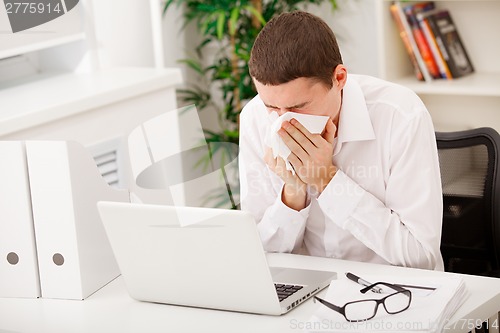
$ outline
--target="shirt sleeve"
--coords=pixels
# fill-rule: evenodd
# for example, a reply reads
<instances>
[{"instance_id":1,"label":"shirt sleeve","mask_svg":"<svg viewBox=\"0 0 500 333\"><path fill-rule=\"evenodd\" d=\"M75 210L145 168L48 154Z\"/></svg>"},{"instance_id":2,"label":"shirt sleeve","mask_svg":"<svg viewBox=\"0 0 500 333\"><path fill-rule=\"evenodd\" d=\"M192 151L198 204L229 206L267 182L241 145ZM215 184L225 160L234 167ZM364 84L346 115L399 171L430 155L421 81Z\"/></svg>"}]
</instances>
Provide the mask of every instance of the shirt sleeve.
<instances>
[{"instance_id":1,"label":"shirt sleeve","mask_svg":"<svg viewBox=\"0 0 500 333\"><path fill-rule=\"evenodd\" d=\"M266 209L263 216L258 224L258 230L265 249L270 252L295 252L299 250L302 245L307 218L309 213L310 205L300 211L293 210L284 204L281 199L281 195L278 195L273 204Z\"/></svg>"},{"instance_id":2,"label":"shirt sleeve","mask_svg":"<svg viewBox=\"0 0 500 333\"><path fill-rule=\"evenodd\" d=\"M443 270L442 258L440 252L440 244L442 221L442 196L438 157L435 136L430 115L425 110L413 119L395 119L391 136L389 164L390 172L386 182L385 198L378 198L364 189L340 170L337 173L318 198L319 206L328 218L329 223L333 223L347 231L388 262L394 265Z\"/></svg>"},{"instance_id":3,"label":"shirt sleeve","mask_svg":"<svg viewBox=\"0 0 500 333\"><path fill-rule=\"evenodd\" d=\"M263 134L258 132L262 130L263 124L258 124L256 115L251 113L261 112L250 103L242 112L240 116L239 170L240 176L240 187L241 209L250 212L255 218L264 249L269 252L298 252L302 246L306 222L309 214L310 205L300 211L293 210L284 204L281 199L281 194L283 187L283 181L268 168L263 159L264 153L264 146L262 142Z\"/></svg>"}]
</instances>

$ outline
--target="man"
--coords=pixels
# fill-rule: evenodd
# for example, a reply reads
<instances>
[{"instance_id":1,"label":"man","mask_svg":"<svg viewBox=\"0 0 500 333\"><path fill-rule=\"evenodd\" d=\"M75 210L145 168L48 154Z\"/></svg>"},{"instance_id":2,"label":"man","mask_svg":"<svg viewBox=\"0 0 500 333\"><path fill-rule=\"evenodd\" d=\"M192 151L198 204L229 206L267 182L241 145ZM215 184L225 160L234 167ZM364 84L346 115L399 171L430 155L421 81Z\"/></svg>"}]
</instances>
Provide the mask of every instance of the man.
<instances>
[{"instance_id":1,"label":"man","mask_svg":"<svg viewBox=\"0 0 500 333\"><path fill-rule=\"evenodd\" d=\"M373 77L349 74L344 66L334 34L324 21L313 15L303 12L281 14L272 20L262 29L253 46L249 67L258 95L245 106L240 119L240 155L241 207L255 216L262 241L267 251L305 253L312 255L421 268L443 270L443 263L439 248L442 222L442 195L436 144L431 118L421 100L409 89ZM291 151L288 159L295 172L287 170L283 158L275 158L264 142L269 126L268 117L273 110L280 115L290 111L307 114L329 116L323 134L312 134L296 120L284 122L278 133Z\"/></svg>"}]
</instances>

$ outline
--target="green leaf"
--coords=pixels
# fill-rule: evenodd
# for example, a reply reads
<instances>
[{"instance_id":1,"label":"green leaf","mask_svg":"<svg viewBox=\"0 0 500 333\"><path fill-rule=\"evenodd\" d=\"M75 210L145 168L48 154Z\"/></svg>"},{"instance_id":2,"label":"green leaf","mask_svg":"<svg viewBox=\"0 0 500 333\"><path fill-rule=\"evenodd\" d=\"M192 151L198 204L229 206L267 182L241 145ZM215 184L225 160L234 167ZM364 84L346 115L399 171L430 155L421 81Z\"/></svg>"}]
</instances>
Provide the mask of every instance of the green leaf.
<instances>
[{"instance_id":1,"label":"green leaf","mask_svg":"<svg viewBox=\"0 0 500 333\"><path fill-rule=\"evenodd\" d=\"M236 32L237 23L240 13L240 9L239 7L235 7L231 12L229 23L229 34L232 36L234 36Z\"/></svg>"},{"instance_id":2,"label":"green leaf","mask_svg":"<svg viewBox=\"0 0 500 333\"><path fill-rule=\"evenodd\" d=\"M239 138L239 131L235 130L231 131L227 130L225 130L224 133L228 138Z\"/></svg>"},{"instance_id":3,"label":"green leaf","mask_svg":"<svg viewBox=\"0 0 500 333\"><path fill-rule=\"evenodd\" d=\"M198 57L201 58L202 58L202 51L205 46L211 42L212 42L212 38L205 38L196 48L195 50Z\"/></svg>"},{"instance_id":4,"label":"green leaf","mask_svg":"<svg viewBox=\"0 0 500 333\"><path fill-rule=\"evenodd\" d=\"M200 17L199 20L199 28L202 35L206 35L211 33L209 33L210 27L210 25L213 24L213 20L214 16L216 13L211 13L211 14L205 17Z\"/></svg>"},{"instance_id":5,"label":"green leaf","mask_svg":"<svg viewBox=\"0 0 500 333\"><path fill-rule=\"evenodd\" d=\"M225 12L223 11L219 11L217 19L217 38L220 40L222 40L223 36L225 21L226 21Z\"/></svg>"},{"instance_id":6,"label":"green leaf","mask_svg":"<svg viewBox=\"0 0 500 333\"><path fill-rule=\"evenodd\" d=\"M164 6L163 11L163 15L165 15L168 9L174 0L167 0Z\"/></svg>"},{"instance_id":7,"label":"green leaf","mask_svg":"<svg viewBox=\"0 0 500 333\"><path fill-rule=\"evenodd\" d=\"M196 72L201 75L204 75L204 71L200 63L200 62L197 61L193 59L181 59L176 62L180 63L184 63L185 64Z\"/></svg>"},{"instance_id":8,"label":"green leaf","mask_svg":"<svg viewBox=\"0 0 500 333\"><path fill-rule=\"evenodd\" d=\"M251 12L260 22L263 26L267 23L261 14L257 9L250 5L248 5L244 7L244 8Z\"/></svg>"},{"instance_id":9,"label":"green leaf","mask_svg":"<svg viewBox=\"0 0 500 333\"><path fill-rule=\"evenodd\" d=\"M206 171L210 170L209 169L211 160L210 155L207 154L207 155L196 162L194 166L195 169L201 168L201 170Z\"/></svg>"}]
</instances>

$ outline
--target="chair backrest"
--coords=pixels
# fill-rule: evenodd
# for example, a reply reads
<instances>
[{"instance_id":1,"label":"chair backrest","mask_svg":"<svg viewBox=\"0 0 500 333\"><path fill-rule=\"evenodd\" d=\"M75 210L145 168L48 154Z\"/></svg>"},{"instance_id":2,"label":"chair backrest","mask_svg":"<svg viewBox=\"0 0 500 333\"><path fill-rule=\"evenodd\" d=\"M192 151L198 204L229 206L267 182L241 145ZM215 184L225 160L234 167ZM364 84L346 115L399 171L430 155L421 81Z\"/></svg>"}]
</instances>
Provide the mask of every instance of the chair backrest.
<instances>
[{"instance_id":1,"label":"chair backrest","mask_svg":"<svg viewBox=\"0 0 500 333\"><path fill-rule=\"evenodd\" d=\"M500 205L496 204L500 197L500 179L498 175L500 163L500 135L494 129L485 127L455 132L436 132L437 143L441 172L443 195L443 224L441 244L441 250L445 264L445 270L462 273L482 275L488 275L491 271L499 269L500 247Z\"/></svg>"}]
</instances>

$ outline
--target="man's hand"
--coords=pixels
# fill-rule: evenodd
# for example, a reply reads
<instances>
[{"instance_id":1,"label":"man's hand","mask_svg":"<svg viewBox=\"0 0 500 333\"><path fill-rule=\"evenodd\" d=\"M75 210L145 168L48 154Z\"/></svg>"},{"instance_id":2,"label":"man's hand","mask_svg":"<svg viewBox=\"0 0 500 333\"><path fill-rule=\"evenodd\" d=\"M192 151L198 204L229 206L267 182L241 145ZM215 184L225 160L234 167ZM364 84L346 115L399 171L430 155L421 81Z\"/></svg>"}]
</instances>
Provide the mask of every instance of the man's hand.
<instances>
[{"instance_id":1,"label":"man's hand","mask_svg":"<svg viewBox=\"0 0 500 333\"><path fill-rule=\"evenodd\" d=\"M323 134L312 134L301 124L296 119L291 119L290 122L283 122L282 127L278 132L280 136L291 151L288 160L293 167L299 179L304 183L308 185L319 193L321 193L331 180L338 169L333 164L333 145L336 129L331 119L328 120Z\"/></svg>"},{"instance_id":2,"label":"man's hand","mask_svg":"<svg viewBox=\"0 0 500 333\"><path fill-rule=\"evenodd\" d=\"M297 174L293 175L291 171L287 170L285 162L281 157L273 158L273 154L271 148L267 148L264 158L265 162L271 170L275 173L283 180L285 184L283 189L282 198L283 203L289 207L298 211L306 207L307 185L299 178Z\"/></svg>"}]
</instances>

